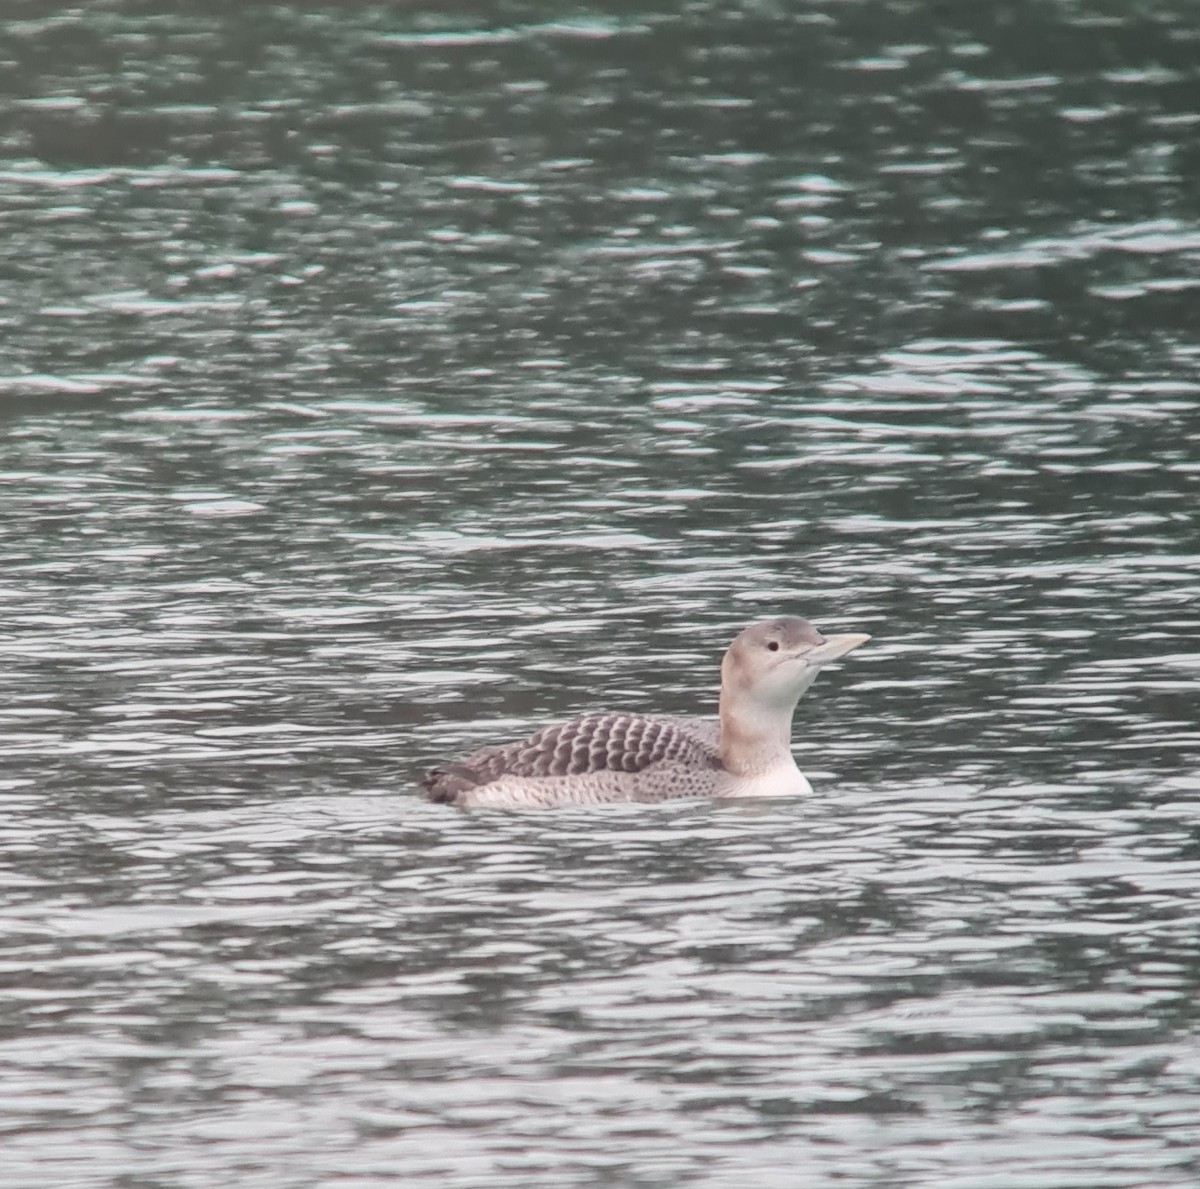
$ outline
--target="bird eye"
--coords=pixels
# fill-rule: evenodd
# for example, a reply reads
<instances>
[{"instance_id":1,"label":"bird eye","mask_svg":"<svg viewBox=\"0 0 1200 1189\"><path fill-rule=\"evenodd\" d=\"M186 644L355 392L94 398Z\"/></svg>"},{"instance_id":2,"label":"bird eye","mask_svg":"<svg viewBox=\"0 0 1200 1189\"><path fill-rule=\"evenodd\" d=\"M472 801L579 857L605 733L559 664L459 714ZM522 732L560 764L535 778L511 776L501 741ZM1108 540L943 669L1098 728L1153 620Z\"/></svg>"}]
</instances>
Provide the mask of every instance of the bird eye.
<instances>
[{"instance_id":1,"label":"bird eye","mask_svg":"<svg viewBox=\"0 0 1200 1189\"><path fill-rule=\"evenodd\" d=\"M773 652L778 651L780 647L779 642L775 640L772 640L767 643L767 649Z\"/></svg>"}]
</instances>

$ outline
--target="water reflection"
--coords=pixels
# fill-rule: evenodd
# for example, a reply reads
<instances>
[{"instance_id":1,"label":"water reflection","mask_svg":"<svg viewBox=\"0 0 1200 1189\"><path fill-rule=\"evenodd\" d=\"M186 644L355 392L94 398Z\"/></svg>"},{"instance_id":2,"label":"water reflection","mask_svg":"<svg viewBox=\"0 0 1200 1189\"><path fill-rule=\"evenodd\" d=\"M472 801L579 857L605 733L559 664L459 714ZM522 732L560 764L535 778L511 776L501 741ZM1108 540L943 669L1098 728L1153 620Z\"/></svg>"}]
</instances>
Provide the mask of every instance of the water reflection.
<instances>
[{"instance_id":1,"label":"water reflection","mask_svg":"<svg viewBox=\"0 0 1200 1189\"><path fill-rule=\"evenodd\" d=\"M0 457L0 794L4 856L3 1172L13 1185L103 1181L381 1183L703 1185L987 1184L1190 1185L1196 1101L1197 667L1195 216L1182 200L1194 163L1192 14L1166 1L1108 16L1050 2L932 14L901 5L537 12L291 9L153 14L119 3L55 12L35 3L2 20L0 207L6 231ZM802 804L467 816L420 802L411 780L433 758L591 706L706 712L722 647L744 622L783 610L875 636L859 660L824 677L798 714L797 749L818 793Z\"/></svg>"}]
</instances>

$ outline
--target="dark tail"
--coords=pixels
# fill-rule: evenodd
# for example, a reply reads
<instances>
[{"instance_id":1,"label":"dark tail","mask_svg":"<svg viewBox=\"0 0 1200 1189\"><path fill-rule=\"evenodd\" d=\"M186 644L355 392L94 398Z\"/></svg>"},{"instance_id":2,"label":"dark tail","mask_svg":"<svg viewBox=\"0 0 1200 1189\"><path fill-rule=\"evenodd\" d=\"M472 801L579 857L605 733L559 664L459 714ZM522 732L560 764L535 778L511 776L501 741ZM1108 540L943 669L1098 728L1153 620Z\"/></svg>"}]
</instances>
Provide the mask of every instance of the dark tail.
<instances>
[{"instance_id":1,"label":"dark tail","mask_svg":"<svg viewBox=\"0 0 1200 1189\"><path fill-rule=\"evenodd\" d=\"M461 794L475 787L480 783L475 773L464 765L451 763L442 767L433 768L427 772L421 783L427 799L436 803L458 805Z\"/></svg>"}]
</instances>

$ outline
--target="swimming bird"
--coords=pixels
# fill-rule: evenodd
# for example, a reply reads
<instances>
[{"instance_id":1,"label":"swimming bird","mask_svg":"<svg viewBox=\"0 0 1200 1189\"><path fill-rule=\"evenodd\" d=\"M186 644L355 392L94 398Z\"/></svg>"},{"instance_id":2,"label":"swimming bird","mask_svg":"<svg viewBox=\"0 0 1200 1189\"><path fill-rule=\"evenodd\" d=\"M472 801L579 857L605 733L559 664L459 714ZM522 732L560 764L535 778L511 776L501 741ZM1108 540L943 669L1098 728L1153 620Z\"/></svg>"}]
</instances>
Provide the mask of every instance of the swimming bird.
<instances>
[{"instance_id":1,"label":"swimming bird","mask_svg":"<svg viewBox=\"0 0 1200 1189\"><path fill-rule=\"evenodd\" d=\"M860 633L824 636L806 620L788 616L761 621L746 628L732 641L722 660L718 719L710 719L600 711L539 729L524 740L484 748L429 772L422 783L428 799L465 808L532 808L610 802L651 802L687 798L781 797L812 792L810 784L796 765L789 746L795 704L824 666L846 655L871 637Z\"/></svg>"}]
</instances>

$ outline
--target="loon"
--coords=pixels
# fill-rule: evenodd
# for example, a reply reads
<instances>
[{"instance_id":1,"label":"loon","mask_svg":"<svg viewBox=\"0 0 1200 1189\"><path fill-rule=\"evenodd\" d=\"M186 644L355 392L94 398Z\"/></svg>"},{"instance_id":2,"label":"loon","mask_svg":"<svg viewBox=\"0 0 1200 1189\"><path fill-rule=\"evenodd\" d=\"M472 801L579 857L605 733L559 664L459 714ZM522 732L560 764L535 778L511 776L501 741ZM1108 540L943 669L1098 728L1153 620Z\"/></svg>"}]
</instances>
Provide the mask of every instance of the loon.
<instances>
[{"instance_id":1,"label":"loon","mask_svg":"<svg viewBox=\"0 0 1200 1189\"><path fill-rule=\"evenodd\" d=\"M422 785L429 800L465 808L536 808L611 802L654 802L684 798L780 797L810 793L812 788L793 760L790 743L793 712L799 699L825 665L844 656L871 638L861 633L824 636L804 619L789 616L760 621L744 629L732 642L722 660L718 719L710 719L600 711L541 728L524 740L483 748L428 772Z\"/></svg>"}]
</instances>

